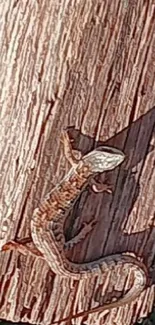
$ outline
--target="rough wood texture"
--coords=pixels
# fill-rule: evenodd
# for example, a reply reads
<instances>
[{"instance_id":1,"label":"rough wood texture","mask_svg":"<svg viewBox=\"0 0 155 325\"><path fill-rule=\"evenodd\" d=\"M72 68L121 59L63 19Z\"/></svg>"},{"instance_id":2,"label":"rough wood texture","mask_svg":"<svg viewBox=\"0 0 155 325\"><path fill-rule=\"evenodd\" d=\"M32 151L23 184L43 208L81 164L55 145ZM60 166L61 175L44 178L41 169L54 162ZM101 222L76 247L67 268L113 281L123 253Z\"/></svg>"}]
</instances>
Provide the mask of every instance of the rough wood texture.
<instances>
[{"instance_id":1,"label":"rough wood texture","mask_svg":"<svg viewBox=\"0 0 155 325\"><path fill-rule=\"evenodd\" d=\"M76 234L84 222L89 221L93 218L97 221L93 231L83 242L78 244L68 255L74 261L86 261L117 252L131 251L142 257L149 268L152 264L155 252L155 221L154 217L155 199L155 170L154 166L155 126L155 9L154 0L105 0L1 0L0 5L1 22L0 35L1 45L0 68L0 93L0 141L1 145L0 176L1 191L0 202L0 245L11 239L23 238L30 235L30 220L34 209L45 195L63 176L70 167L64 158L60 137L61 128L69 127L69 133L74 139L73 147L85 153L101 142L118 147L126 153L127 158L122 167L106 174L107 181L112 184L114 189L113 195L106 193L95 194L89 188L85 191L69 216L65 231L68 238ZM46 263L36 258L15 253L6 252L0 254L0 318L33 323L52 324L56 321L60 324L71 324L71 320L61 321L64 317L71 317L78 312L92 308L119 297L132 281L132 274L125 282L128 271L120 269L91 280L76 282L56 276L50 271ZM73 324L132 324L138 318L145 316L151 311L154 295L153 284L139 299L128 306L83 318L74 319ZM100 180L104 179L105 175L101 175Z\"/></svg>"}]
</instances>

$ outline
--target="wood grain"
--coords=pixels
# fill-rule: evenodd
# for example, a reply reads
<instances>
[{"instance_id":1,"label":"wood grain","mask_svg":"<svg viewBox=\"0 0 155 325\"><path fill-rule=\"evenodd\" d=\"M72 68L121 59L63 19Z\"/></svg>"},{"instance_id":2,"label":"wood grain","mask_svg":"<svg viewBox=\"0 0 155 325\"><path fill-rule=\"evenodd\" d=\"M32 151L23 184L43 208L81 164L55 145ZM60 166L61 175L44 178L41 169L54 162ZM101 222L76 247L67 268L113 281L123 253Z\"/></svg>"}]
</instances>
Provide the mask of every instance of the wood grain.
<instances>
[{"instance_id":1,"label":"wood grain","mask_svg":"<svg viewBox=\"0 0 155 325\"><path fill-rule=\"evenodd\" d=\"M69 127L70 136L74 139L73 146L84 154L99 144L113 145L124 151L127 157L121 168L101 176L100 181L105 178L114 188L113 196L107 193L94 194L89 188L83 193L68 217L65 232L68 238L76 234L84 222L90 221L93 217L97 222L92 233L83 242L78 244L68 255L73 261L81 262L93 260L108 254L131 251L143 257L146 264L151 268L155 252L154 204L155 200L154 138L155 130L155 5L154 0L117 0L113 1L89 0L44 0L40 1L32 0L2 0L0 4L1 23L0 34L1 53L0 60L0 144L0 183L1 187L0 204L0 245L12 239L22 238L30 235L30 222L33 211L40 201L62 178L69 167L64 157L60 137L61 129ZM45 262L31 256L26 257L16 253L6 252L0 254L0 317L8 320L28 322L36 324L51 324L55 321L68 325L71 321L62 322L61 318L70 317L76 313L101 304L119 296L132 282L132 273L127 280L123 270L84 282L76 282L58 277L51 273ZM79 318L73 321L77 325L84 323L89 324L132 324L139 318L146 316L151 310L154 297L153 284L137 301L128 306L99 314L90 315L87 319Z\"/></svg>"}]
</instances>

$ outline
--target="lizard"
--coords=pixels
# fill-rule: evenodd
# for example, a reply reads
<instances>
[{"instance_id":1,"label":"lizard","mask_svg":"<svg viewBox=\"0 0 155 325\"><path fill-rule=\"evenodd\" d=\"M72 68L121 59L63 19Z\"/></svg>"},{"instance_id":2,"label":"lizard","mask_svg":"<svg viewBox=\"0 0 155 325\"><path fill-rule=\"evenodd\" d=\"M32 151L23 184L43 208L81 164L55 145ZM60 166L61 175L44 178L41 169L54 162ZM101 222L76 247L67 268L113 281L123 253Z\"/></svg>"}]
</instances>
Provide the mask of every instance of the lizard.
<instances>
[{"instance_id":1,"label":"lizard","mask_svg":"<svg viewBox=\"0 0 155 325\"><path fill-rule=\"evenodd\" d=\"M98 311L114 308L132 302L143 291L147 284L148 276L148 270L142 261L128 253L123 253L106 256L94 261L80 264L72 262L66 258L64 249L65 243L65 239L63 231L66 214L80 194L82 189L87 185L89 177L105 171L112 170L123 162L125 158L125 154L120 150L113 147L101 146L91 151L81 158L77 159L73 156L71 145L67 131L63 131L62 140L64 144L64 149L65 155L71 166L70 170L65 176L60 183L56 185L46 197L34 211L31 222L31 235L36 248L34 249L24 248L24 244L19 244L11 241L3 246L1 250L6 250L12 248L19 249L19 251L26 253L27 249L33 254L37 255L41 258L45 259L52 271L56 274L58 274L63 277L69 277L76 280L86 279L86 278L99 275L113 268L117 265L128 266L134 273L134 283L131 289L121 298L117 301L93 308L90 310L82 312L72 316L73 318L89 314ZM98 186L96 182L93 186L95 192L100 192L101 190L109 191L109 187L105 184Z\"/></svg>"}]
</instances>

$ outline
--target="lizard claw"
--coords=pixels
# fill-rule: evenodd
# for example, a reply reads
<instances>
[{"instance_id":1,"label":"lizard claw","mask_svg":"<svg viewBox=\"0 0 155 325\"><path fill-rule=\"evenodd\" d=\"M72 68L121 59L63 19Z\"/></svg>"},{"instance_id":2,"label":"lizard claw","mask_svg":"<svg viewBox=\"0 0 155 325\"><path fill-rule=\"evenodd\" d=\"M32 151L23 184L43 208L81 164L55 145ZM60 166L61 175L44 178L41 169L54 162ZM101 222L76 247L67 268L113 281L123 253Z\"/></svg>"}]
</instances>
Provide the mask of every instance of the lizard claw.
<instances>
[{"instance_id":1,"label":"lizard claw","mask_svg":"<svg viewBox=\"0 0 155 325\"><path fill-rule=\"evenodd\" d=\"M92 231L90 230L97 224L97 220L92 219L90 222L84 222L83 224L83 228L87 228L88 231Z\"/></svg>"},{"instance_id":2,"label":"lizard claw","mask_svg":"<svg viewBox=\"0 0 155 325\"><path fill-rule=\"evenodd\" d=\"M15 250L20 251L23 255L27 255L26 254L24 250L21 250L22 245L21 245L18 243L12 240L10 240L10 241L3 245L2 247L2 251Z\"/></svg>"},{"instance_id":3,"label":"lizard claw","mask_svg":"<svg viewBox=\"0 0 155 325\"><path fill-rule=\"evenodd\" d=\"M97 183L99 184L94 184L92 185L92 189L95 193L99 193L106 192L110 194L112 194L113 191L112 190L111 186L107 184L103 184Z\"/></svg>"},{"instance_id":4,"label":"lizard claw","mask_svg":"<svg viewBox=\"0 0 155 325\"><path fill-rule=\"evenodd\" d=\"M110 194L112 194L113 193L112 186L108 184L104 183L100 183L98 182L94 179L90 179L89 181L89 185L90 184L92 189L95 193L99 193L106 192Z\"/></svg>"},{"instance_id":5,"label":"lizard claw","mask_svg":"<svg viewBox=\"0 0 155 325\"><path fill-rule=\"evenodd\" d=\"M12 240L8 242L2 246L2 251L12 250L16 250L17 249L18 251L19 244L16 242Z\"/></svg>"},{"instance_id":6,"label":"lizard claw","mask_svg":"<svg viewBox=\"0 0 155 325\"><path fill-rule=\"evenodd\" d=\"M82 228L78 234L70 240L68 241L64 244L64 248L65 250L69 250L69 249L74 247L77 243L81 242L87 235L88 234L91 232L94 226L97 222L98 221L94 220L94 219L89 222L85 222L83 223Z\"/></svg>"}]
</instances>

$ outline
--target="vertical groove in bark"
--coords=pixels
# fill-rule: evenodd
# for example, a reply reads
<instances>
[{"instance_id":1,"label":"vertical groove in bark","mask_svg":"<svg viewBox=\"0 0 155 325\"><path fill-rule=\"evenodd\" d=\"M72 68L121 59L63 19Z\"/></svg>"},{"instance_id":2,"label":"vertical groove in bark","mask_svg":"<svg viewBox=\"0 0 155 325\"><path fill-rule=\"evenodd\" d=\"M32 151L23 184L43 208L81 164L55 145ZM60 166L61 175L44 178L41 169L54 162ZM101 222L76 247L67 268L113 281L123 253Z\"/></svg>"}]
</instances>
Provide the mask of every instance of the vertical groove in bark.
<instances>
[{"instance_id":1,"label":"vertical groove in bark","mask_svg":"<svg viewBox=\"0 0 155 325\"><path fill-rule=\"evenodd\" d=\"M155 247L154 240L154 207L155 195L153 190L155 182L154 161L155 105L155 1L133 0L110 1L94 0L41 0L7 0L0 3L1 22L0 35L0 46L1 50L0 63L0 184L1 188L0 203L0 247L9 240L30 236L30 221L34 209L49 190L57 184L69 168L63 153L60 137L61 130L65 127L69 127L69 133L74 138L73 147L85 153L100 143L112 145L124 150L127 156L126 161L121 168L106 174L106 178L114 187L113 195L93 193L90 189L85 191L69 216L66 228L69 237L75 235L84 223L94 219L98 222L89 236L68 253L68 257L78 262L96 259L100 256L130 250L143 257L149 268L154 258ZM0 318L33 323L49 324L111 300L121 295L126 282L123 270L119 269L88 281L76 283L68 279L62 279L51 272L45 262L31 256L23 256L18 253L5 252L0 254ZM128 307L93 315L84 320L90 325L95 323L102 324L132 324L139 317L145 316L151 309L154 293L153 286ZM75 319L75 324L82 324L82 319ZM100 175L100 181L104 181L105 175Z\"/></svg>"}]
</instances>

